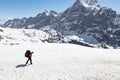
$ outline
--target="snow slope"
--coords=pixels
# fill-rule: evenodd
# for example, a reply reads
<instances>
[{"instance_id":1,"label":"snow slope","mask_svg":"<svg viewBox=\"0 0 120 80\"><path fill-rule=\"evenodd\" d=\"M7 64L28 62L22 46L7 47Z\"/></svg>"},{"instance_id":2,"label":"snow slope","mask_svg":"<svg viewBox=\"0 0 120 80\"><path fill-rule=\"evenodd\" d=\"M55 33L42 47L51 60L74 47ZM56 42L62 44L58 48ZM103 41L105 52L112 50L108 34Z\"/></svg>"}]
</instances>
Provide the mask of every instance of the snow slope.
<instances>
[{"instance_id":1,"label":"snow slope","mask_svg":"<svg viewBox=\"0 0 120 80\"><path fill-rule=\"evenodd\" d=\"M43 30L31 29L18 29L4 28L0 27L0 31L1 29L0 34L0 43L2 43L6 45L7 44L14 45L18 45L22 43L22 42L27 43L25 42L38 43L36 42L40 43L44 40L48 40L50 38L54 38L58 35L58 31L57 33L56 31L52 29L48 29L47 31L47 29Z\"/></svg>"},{"instance_id":2,"label":"snow slope","mask_svg":"<svg viewBox=\"0 0 120 80\"><path fill-rule=\"evenodd\" d=\"M69 43L76 44L74 41L73 43L72 40L76 41L77 42L79 42L77 43L78 45L82 45L85 46L85 44L91 45L93 47L100 47L98 46L99 44L96 39L95 40L92 36L88 36L85 34L74 34L71 32L66 32L64 33L67 35L61 35L61 33L59 33L59 32L55 30L50 28L50 26L46 26L46 27L39 29L41 30L33 29L18 29L4 28L0 27L0 43L4 44L5 45L19 45L23 43L29 42L30 43L48 43L46 42L51 43ZM66 34L66 33L70 33L68 34L72 33L71 34L71 36ZM92 45L91 43L96 43ZM80 43L82 44L79 44L78 43Z\"/></svg>"},{"instance_id":3,"label":"snow slope","mask_svg":"<svg viewBox=\"0 0 120 80\"><path fill-rule=\"evenodd\" d=\"M84 47L76 45L70 44L50 44L48 43L32 44L25 42L27 43L19 44L21 45L16 45L10 46L12 45L6 45L0 44L0 80L119 80L120 78L120 53L119 55L120 50L110 49L99 49ZM24 66L24 64L26 61L27 60L24 56L24 54L27 49L29 49L32 51L34 51L33 58L33 65Z\"/></svg>"}]
</instances>

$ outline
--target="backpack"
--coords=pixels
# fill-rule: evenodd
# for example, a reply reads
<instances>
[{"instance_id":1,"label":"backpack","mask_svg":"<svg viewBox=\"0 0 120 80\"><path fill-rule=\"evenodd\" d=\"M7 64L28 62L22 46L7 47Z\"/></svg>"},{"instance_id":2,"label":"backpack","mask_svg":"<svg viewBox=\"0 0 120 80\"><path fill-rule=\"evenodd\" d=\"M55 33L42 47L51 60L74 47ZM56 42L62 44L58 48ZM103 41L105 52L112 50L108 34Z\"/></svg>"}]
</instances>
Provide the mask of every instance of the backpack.
<instances>
[{"instance_id":1,"label":"backpack","mask_svg":"<svg viewBox=\"0 0 120 80\"><path fill-rule=\"evenodd\" d=\"M27 57L28 59L30 52L30 50L27 50L25 53L25 57Z\"/></svg>"}]
</instances>

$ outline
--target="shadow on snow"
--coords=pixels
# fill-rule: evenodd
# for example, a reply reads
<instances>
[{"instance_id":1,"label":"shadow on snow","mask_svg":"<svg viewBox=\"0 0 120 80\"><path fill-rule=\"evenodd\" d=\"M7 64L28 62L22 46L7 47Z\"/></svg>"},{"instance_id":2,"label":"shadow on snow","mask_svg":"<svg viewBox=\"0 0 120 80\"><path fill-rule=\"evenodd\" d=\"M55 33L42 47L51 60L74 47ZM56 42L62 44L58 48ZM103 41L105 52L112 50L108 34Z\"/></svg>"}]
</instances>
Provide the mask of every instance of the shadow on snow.
<instances>
[{"instance_id":1,"label":"shadow on snow","mask_svg":"<svg viewBox=\"0 0 120 80\"><path fill-rule=\"evenodd\" d=\"M25 64L20 64L15 67L18 68L25 67L27 65Z\"/></svg>"}]
</instances>

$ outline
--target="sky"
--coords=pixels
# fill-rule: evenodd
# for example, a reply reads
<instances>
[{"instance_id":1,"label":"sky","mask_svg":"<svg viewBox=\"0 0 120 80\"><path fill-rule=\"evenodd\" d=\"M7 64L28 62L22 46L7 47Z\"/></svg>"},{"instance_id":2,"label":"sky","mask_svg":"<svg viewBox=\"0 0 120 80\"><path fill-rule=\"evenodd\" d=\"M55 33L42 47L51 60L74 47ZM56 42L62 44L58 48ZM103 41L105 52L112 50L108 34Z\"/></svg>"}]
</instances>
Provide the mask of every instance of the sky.
<instances>
[{"instance_id":1,"label":"sky","mask_svg":"<svg viewBox=\"0 0 120 80\"><path fill-rule=\"evenodd\" d=\"M73 5L72 4L77 0L0 0L0 18L18 18L27 17L36 16L37 14L42 12L46 10L46 9L53 10L58 11L56 12L61 12L65 10L69 7ZM113 9L114 10L115 10L120 13L120 0L98 0L99 4L102 6L108 7Z\"/></svg>"}]
</instances>

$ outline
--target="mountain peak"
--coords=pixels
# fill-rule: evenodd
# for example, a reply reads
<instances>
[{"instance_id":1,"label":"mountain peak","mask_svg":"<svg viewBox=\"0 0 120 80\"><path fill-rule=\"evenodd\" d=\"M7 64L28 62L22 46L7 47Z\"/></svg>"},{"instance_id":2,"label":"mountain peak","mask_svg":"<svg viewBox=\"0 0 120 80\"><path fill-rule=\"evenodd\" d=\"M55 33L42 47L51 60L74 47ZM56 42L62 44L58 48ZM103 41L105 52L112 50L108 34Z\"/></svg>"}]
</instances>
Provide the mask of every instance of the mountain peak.
<instances>
[{"instance_id":1,"label":"mountain peak","mask_svg":"<svg viewBox=\"0 0 120 80\"><path fill-rule=\"evenodd\" d=\"M88 5L94 5L98 3L97 0L77 0L77 2L81 2Z\"/></svg>"},{"instance_id":2,"label":"mountain peak","mask_svg":"<svg viewBox=\"0 0 120 80\"><path fill-rule=\"evenodd\" d=\"M45 11L46 15L49 15L52 11L53 10L46 9Z\"/></svg>"},{"instance_id":3,"label":"mountain peak","mask_svg":"<svg viewBox=\"0 0 120 80\"><path fill-rule=\"evenodd\" d=\"M52 10L46 9L43 13L47 16L52 15L57 16L58 13L57 12Z\"/></svg>"},{"instance_id":4,"label":"mountain peak","mask_svg":"<svg viewBox=\"0 0 120 80\"><path fill-rule=\"evenodd\" d=\"M76 0L75 4L73 5L76 7L78 7L82 6L88 9L95 10L99 10L100 8L98 3L97 0Z\"/></svg>"}]
</instances>

